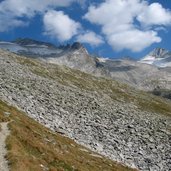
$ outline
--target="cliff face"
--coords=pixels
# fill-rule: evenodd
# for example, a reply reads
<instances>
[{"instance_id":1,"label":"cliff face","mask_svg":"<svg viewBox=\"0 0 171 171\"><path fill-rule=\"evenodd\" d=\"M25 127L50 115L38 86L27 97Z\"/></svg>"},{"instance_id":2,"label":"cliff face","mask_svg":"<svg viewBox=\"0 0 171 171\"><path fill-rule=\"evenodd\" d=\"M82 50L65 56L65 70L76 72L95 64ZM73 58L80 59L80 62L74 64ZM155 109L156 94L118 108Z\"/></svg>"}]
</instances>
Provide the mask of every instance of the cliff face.
<instances>
[{"instance_id":1,"label":"cliff face","mask_svg":"<svg viewBox=\"0 0 171 171\"><path fill-rule=\"evenodd\" d=\"M28 115L47 127L54 131L59 132L75 140L79 143L114 160L122 162L130 166L135 167L141 170L156 170L154 171L169 170L171 166L170 160L171 148L170 140L171 136L170 130L171 118L171 103L167 101L134 89L121 83L108 79L95 77L85 73L65 67L47 63L42 61L25 58L5 51L0 51L0 98L25 111Z\"/></svg>"}]
</instances>

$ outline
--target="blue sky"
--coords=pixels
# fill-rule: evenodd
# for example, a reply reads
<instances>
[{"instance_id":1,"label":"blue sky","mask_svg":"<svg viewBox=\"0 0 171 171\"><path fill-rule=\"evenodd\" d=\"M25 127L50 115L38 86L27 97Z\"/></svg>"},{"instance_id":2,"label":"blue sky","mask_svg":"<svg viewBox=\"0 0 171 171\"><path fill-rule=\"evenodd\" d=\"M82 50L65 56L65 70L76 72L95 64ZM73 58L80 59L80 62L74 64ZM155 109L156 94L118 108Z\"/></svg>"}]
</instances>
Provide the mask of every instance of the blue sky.
<instances>
[{"instance_id":1,"label":"blue sky","mask_svg":"<svg viewBox=\"0 0 171 171\"><path fill-rule=\"evenodd\" d=\"M134 58L138 58L142 57L154 48L157 47L162 47L171 50L171 2L167 0L94 0L18 0L0 0L0 40L13 40L20 37L26 37L38 40L51 42L57 45L71 43L75 41L80 41L86 46L90 53L105 57L116 58L129 56Z\"/></svg>"}]
</instances>

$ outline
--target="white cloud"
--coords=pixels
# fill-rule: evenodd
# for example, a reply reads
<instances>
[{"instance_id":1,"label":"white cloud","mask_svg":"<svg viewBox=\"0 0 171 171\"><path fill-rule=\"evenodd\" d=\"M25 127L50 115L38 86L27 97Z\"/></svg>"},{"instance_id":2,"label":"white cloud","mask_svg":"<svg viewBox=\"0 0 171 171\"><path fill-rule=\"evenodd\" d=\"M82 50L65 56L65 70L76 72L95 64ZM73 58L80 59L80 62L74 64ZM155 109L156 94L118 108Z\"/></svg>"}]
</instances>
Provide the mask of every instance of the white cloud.
<instances>
[{"instance_id":1,"label":"white cloud","mask_svg":"<svg viewBox=\"0 0 171 171\"><path fill-rule=\"evenodd\" d=\"M0 3L0 22L2 27L0 30L0 32L2 32L6 30L11 29L15 27L22 26L28 23L28 20L23 21L21 18L24 17L28 18L28 19L35 16L35 15L39 13L44 14L45 11L56 8L57 7L65 7L69 6L72 2L77 2L77 0L5 0L1 2ZM8 18L7 19L7 20L4 19Z\"/></svg>"},{"instance_id":2,"label":"white cloud","mask_svg":"<svg viewBox=\"0 0 171 171\"><path fill-rule=\"evenodd\" d=\"M92 23L102 26L102 32L106 37L107 42L116 50L129 49L133 51L140 51L154 43L157 43L161 41L161 39L158 35L159 31L166 29L166 25L167 26L171 24L171 11L165 8L159 3L153 3L149 4L148 0L105 0L97 5L91 5L88 10L87 14L83 17L88 20ZM64 41L68 40L74 36L78 34L81 24L73 20L68 16L62 12L53 11L58 7L67 7L74 2L76 2L82 5L87 4L87 1L83 0L5 0L0 2L0 32L6 31L15 27L19 27L24 26L28 24L30 19L36 15L39 14L44 17L45 34L49 35L59 39L60 41ZM76 37L81 41L93 45L98 45L103 43L103 39L99 36L92 32L82 32L84 33ZM25 20L21 20L24 16Z\"/></svg>"},{"instance_id":3,"label":"white cloud","mask_svg":"<svg viewBox=\"0 0 171 171\"><path fill-rule=\"evenodd\" d=\"M76 22L70 18L69 17L69 16L65 14L61 11L57 11L51 10L44 15L44 19L43 19L45 30L45 34L58 39L60 41L66 41L70 39L75 35L78 34L79 30L81 27L81 25L77 22Z\"/></svg>"},{"instance_id":4,"label":"white cloud","mask_svg":"<svg viewBox=\"0 0 171 171\"><path fill-rule=\"evenodd\" d=\"M157 43L161 41L161 38L157 36L157 33L153 31L141 31L137 29L131 29L133 30L128 30L123 32L119 32L115 34L115 33L109 36L107 36L108 42L113 48L114 49L118 51L123 50L123 46L126 49L130 49L134 52L136 52L140 51L145 48L149 46L153 43L155 42Z\"/></svg>"},{"instance_id":5,"label":"white cloud","mask_svg":"<svg viewBox=\"0 0 171 171\"><path fill-rule=\"evenodd\" d=\"M87 43L93 46L97 46L103 43L104 43L103 38L95 33L91 31L88 31L83 34L81 34L77 37L77 41L84 43Z\"/></svg>"},{"instance_id":6,"label":"white cloud","mask_svg":"<svg viewBox=\"0 0 171 171\"><path fill-rule=\"evenodd\" d=\"M0 12L7 13L11 12L12 15L16 16L20 16L20 17L25 15L26 16L32 16L37 12L44 12L44 11L52 8L61 7L63 6L64 7L69 5L76 0L40 0L42 1L38 0L5 0L0 3Z\"/></svg>"},{"instance_id":7,"label":"white cloud","mask_svg":"<svg viewBox=\"0 0 171 171\"><path fill-rule=\"evenodd\" d=\"M143 24L148 26L149 25L167 25L171 24L171 11L168 10L162 7L161 4L158 3L154 3L150 5L142 11L143 12L139 14L137 18L139 22L140 21Z\"/></svg>"},{"instance_id":8,"label":"white cloud","mask_svg":"<svg viewBox=\"0 0 171 171\"><path fill-rule=\"evenodd\" d=\"M148 25L152 26L154 25L163 26L167 26L171 21L171 13L169 10L165 9L158 3L154 3L150 5L147 1L143 0L108 0L98 5L91 5L88 10L84 17L84 18L88 20L92 23L102 26L102 33L105 35L108 42L113 48L115 50L119 50L128 49L134 51L140 51L154 43L157 43L161 41L161 39L158 35L157 29L154 30L150 27L143 27Z\"/></svg>"},{"instance_id":9,"label":"white cloud","mask_svg":"<svg viewBox=\"0 0 171 171\"><path fill-rule=\"evenodd\" d=\"M129 23L133 21L133 17L142 9L145 4L146 3L142 3L142 5L140 5L139 0L106 0L106 1L102 3L97 6L92 5L91 7L90 5L88 12L84 17L93 23L103 25L110 22L117 24L120 23Z\"/></svg>"},{"instance_id":10,"label":"white cloud","mask_svg":"<svg viewBox=\"0 0 171 171\"><path fill-rule=\"evenodd\" d=\"M20 20L14 19L16 18L11 18L10 16L0 15L0 32L4 32L9 30L15 27L20 27L28 25L28 23L26 22L24 22ZM4 19L6 23L4 25Z\"/></svg>"}]
</instances>

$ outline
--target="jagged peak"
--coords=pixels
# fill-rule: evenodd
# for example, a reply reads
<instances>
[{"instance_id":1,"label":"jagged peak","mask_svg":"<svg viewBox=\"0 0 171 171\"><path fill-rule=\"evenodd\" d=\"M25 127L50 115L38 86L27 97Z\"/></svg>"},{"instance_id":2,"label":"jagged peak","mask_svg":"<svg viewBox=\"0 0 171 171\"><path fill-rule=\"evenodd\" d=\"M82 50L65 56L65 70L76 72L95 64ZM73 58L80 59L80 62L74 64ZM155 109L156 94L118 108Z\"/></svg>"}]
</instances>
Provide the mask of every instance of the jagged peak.
<instances>
[{"instance_id":1,"label":"jagged peak","mask_svg":"<svg viewBox=\"0 0 171 171\"><path fill-rule=\"evenodd\" d=\"M77 50L83 48L84 48L83 44L82 44L79 42L74 42L71 46L72 49Z\"/></svg>"},{"instance_id":2,"label":"jagged peak","mask_svg":"<svg viewBox=\"0 0 171 171\"><path fill-rule=\"evenodd\" d=\"M149 53L150 56L155 56L153 57L159 58L163 56L167 53L169 52L169 51L163 48L158 47L156 48Z\"/></svg>"}]
</instances>

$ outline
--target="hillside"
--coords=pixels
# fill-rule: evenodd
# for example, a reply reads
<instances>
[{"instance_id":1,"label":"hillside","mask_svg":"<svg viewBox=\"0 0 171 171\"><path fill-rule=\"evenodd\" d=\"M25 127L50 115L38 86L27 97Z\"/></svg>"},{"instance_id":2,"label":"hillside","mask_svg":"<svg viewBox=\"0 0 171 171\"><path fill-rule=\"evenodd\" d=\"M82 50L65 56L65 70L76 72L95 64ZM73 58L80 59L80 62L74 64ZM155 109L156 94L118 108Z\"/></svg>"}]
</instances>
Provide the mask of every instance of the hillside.
<instances>
[{"instance_id":1,"label":"hillside","mask_svg":"<svg viewBox=\"0 0 171 171\"><path fill-rule=\"evenodd\" d=\"M55 171L86 171L91 170L96 171L100 170L113 171L129 171L133 170L107 159L100 155L89 150L84 147L77 144L72 140L59 134L55 133L44 127L28 117L22 112L13 107L10 106L1 101L0 102L0 123L6 121L10 121L9 126L10 130L10 134L7 139L6 142L8 153L5 159L8 159L10 168L11 171L31 171L29 170L40 171L46 170Z\"/></svg>"},{"instance_id":2,"label":"hillside","mask_svg":"<svg viewBox=\"0 0 171 171\"><path fill-rule=\"evenodd\" d=\"M33 118L53 131L61 133L70 138L94 151L106 156L112 160L121 162L129 166L142 170L148 170L163 171L167 170L171 167L170 162L171 146L170 141L171 131L170 133L171 115L171 102L137 90L126 85L110 79L97 77L69 68L52 64L37 60L19 56L5 51L0 51L0 95L1 99L25 111L27 115Z\"/></svg>"}]
</instances>

